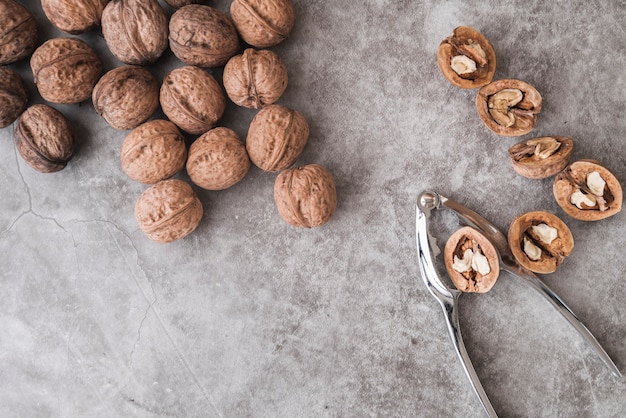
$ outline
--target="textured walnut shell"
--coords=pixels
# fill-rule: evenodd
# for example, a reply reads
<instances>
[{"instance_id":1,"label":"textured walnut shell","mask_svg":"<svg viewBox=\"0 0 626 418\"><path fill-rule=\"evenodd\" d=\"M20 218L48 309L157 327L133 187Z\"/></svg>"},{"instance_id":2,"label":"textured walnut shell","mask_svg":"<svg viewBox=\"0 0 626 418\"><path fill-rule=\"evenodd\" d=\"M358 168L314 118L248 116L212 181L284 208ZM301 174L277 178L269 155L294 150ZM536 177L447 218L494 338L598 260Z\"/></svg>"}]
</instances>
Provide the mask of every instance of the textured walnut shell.
<instances>
[{"instance_id":1,"label":"textured walnut shell","mask_svg":"<svg viewBox=\"0 0 626 418\"><path fill-rule=\"evenodd\" d=\"M41 96L47 101L60 104L77 103L90 98L94 87L99 79L102 72L102 63L92 48L80 39L74 38L55 38L47 41L34 51L30 63L36 85Z\"/></svg>"},{"instance_id":2,"label":"textured walnut shell","mask_svg":"<svg viewBox=\"0 0 626 418\"><path fill-rule=\"evenodd\" d=\"M196 229L199 224L203 214L202 204L189 184L181 180L175 179L161 181L153 185L142 193L135 204L135 217L141 230L152 240L161 243L166 243L178 240L188 235Z\"/></svg>"},{"instance_id":3,"label":"textured walnut shell","mask_svg":"<svg viewBox=\"0 0 626 418\"><path fill-rule=\"evenodd\" d=\"M168 19L166 13L157 0L112 0L105 8L102 17L102 32L107 45L112 54L120 61L127 64L144 65L156 62L166 49L168 45Z\"/></svg>"},{"instance_id":4,"label":"textured walnut shell","mask_svg":"<svg viewBox=\"0 0 626 418\"><path fill-rule=\"evenodd\" d=\"M291 225L299 227L310 228L317 227L325 224L333 217L337 204L337 199L335 182L331 173L323 167L317 164L310 164L282 171L276 178L274 186L274 198L279 213L284 220Z\"/></svg>"},{"instance_id":5,"label":"textured walnut shell","mask_svg":"<svg viewBox=\"0 0 626 418\"><path fill-rule=\"evenodd\" d=\"M242 180L250 168L250 161L243 142L233 130L223 127L219 127L206 132L192 143L186 165L187 172L192 182L198 186L208 190L222 190L230 187Z\"/></svg>"},{"instance_id":6,"label":"textured walnut shell","mask_svg":"<svg viewBox=\"0 0 626 418\"><path fill-rule=\"evenodd\" d=\"M566 257L570 255L574 247L574 240L571 231L564 222L555 215L551 213L543 211L534 211L525 213L514 219L509 228L508 233L508 240L509 246L516 260L525 268L531 271L544 274L554 272L562 263ZM530 228L543 223L557 230L557 237L549 244L542 242L536 234ZM524 251L524 236L528 239L535 245L541 249L541 257L537 260L531 260Z\"/></svg>"},{"instance_id":7,"label":"textured walnut shell","mask_svg":"<svg viewBox=\"0 0 626 418\"><path fill-rule=\"evenodd\" d=\"M160 92L160 102L163 111L168 118L183 130L191 134L201 134L211 129L223 114L226 103L225 97L221 87L214 77L201 68L193 66L185 66L171 71L164 79Z\"/></svg>"},{"instance_id":8,"label":"textured walnut shell","mask_svg":"<svg viewBox=\"0 0 626 418\"><path fill-rule=\"evenodd\" d=\"M485 293L493 287L499 276L499 256L493 244L481 233L477 230L471 227L462 227L453 233L447 241L444 250L444 261L448 274L456 288L463 292ZM472 270L467 272L461 273L453 268L454 258L455 255L462 259L465 249L478 247L486 258L490 268L490 272L484 275L481 274L477 271Z\"/></svg>"},{"instance_id":9,"label":"textured walnut shell","mask_svg":"<svg viewBox=\"0 0 626 418\"><path fill-rule=\"evenodd\" d=\"M220 11L209 6L192 4L179 9L172 15L169 25L169 37L170 47L175 56L183 62L190 65L196 65L202 67L214 67L223 66L239 49L239 41L236 29L228 17Z\"/></svg>"},{"instance_id":10,"label":"textured walnut shell","mask_svg":"<svg viewBox=\"0 0 626 418\"><path fill-rule=\"evenodd\" d=\"M37 24L32 13L19 3L13 0L0 0L0 65L8 65L28 57L35 48L38 38Z\"/></svg>"},{"instance_id":11,"label":"textured walnut shell","mask_svg":"<svg viewBox=\"0 0 626 418\"><path fill-rule=\"evenodd\" d=\"M195 4L208 4L210 0L165 0L165 1L170 7L175 8L177 9L188 5Z\"/></svg>"},{"instance_id":12,"label":"textured walnut shell","mask_svg":"<svg viewBox=\"0 0 626 418\"><path fill-rule=\"evenodd\" d=\"M50 173L62 170L74 155L75 138L70 124L63 114L50 106L42 104L37 104L30 107L21 115L14 134L14 140L17 150L29 166L42 173Z\"/></svg>"},{"instance_id":13,"label":"textured walnut shell","mask_svg":"<svg viewBox=\"0 0 626 418\"><path fill-rule=\"evenodd\" d=\"M42 9L47 17L54 26L67 33L74 34L78 34L83 33L99 25L101 21L103 11L109 0L41 0Z\"/></svg>"},{"instance_id":14,"label":"textured walnut shell","mask_svg":"<svg viewBox=\"0 0 626 418\"><path fill-rule=\"evenodd\" d=\"M144 122L155 112L159 105L159 83L152 73L142 67L134 66L122 66L107 72L98 82L94 88L92 95L93 104L97 113L105 119L111 127L121 130L132 129Z\"/></svg>"},{"instance_id":15,"label":"textured walnut shell","mask_svg":"<svg viewBox=\"0 0 626 418\"><path fill-rule=\"evenodd\" d=\"M257 51L251 48L247 48L242 55L237 55L231 58L226 65L223 72L223 82L227 95L235 104L248 108L260 108L275 103L285 91L288 81L287 69L277 54L269 50L263 50Z\"/></svg>"},{"instance_id":16,"label":"textured walnut shell","mask_svg":"<svg viewBox=\"0 0 626 418\"><path fill-rule=\"evenodd\" d=\"M298 111L274 104L266 107L259 111L250 124L246 140L246 147L251 161L258 167L267 172L275 172L283 170L293 165L301 154L308 140L309 128L304 116Z\"/></svg>"},{"instance_id":17,"label":"textured walnut shell","mask_svg":"<svg viewBox=\"0 0 626 418\"><path fill-rule=\"evenodd\" d=\"M531 139L522 141L510 147L508 151L515 172L522 176L533 179L540 179L550 177L563 170L567 165L571 157L573 149L573 140L563 136L551 136ZM560 144L557 150L552 154L544 158L535 152L536 146L532 146L532 141L543 138L552 138Z\"/></svg>"},{"instance_id":18,"label":"textured walnut shell","mask_svg":"<svg viewBox=\"0 0 626 418\"><path fill-rule=\"evenodd\" d=\"M295 11L291 0L275 0L271 1L257 0L234 0L231 4L230 12L234 23L239 33L244 41L253 46L261 48L271 47L278 44L288 37L295 23Z\"/></svg>"},{"instance_id":19,"label":"textured walnut shell","mask_svg":"<svg viewBox=\"0 0 626 418\"><path fill-rule=\"evenodd\" d=\"M604 219L614 215L621 211L623 198L621 185L618 179L607 169L595 161L587 160L580 160L571 164L556 176L553 185L553 193L557 202L564 212L575 219L585 221L594 221ZM606 210L600 210L599 206L597 207L585 209L579 209L575 204L571 203L571 196L577 190L581 190L586 193L590 192L586 186L587 174L597 171L606 183L602 198L605 202L606 206Z\"/></svg>"},{"instance_id":20,"label":"textured walnut shell","mask_svg":"<svg viewBox=\"0 0 626 418\"><path fill-rule=\"evenodd\" d=\"M178 172L184 167L187 155L187 151L183 136L174 124L165 120L153 120L140 125L129 133L124 140L121 147L121 168L133 180L146 184L153 184L169 178Z\"/></svg>"},{"instance_id":21,"label":"textured walnut shell","mask_svg":"<svg viewBox=\"0 0 626 418\"><path fill-rule=\"evenodd\" d=\"M461 88L470 89L481 87L487 85L492 81L496 68L496 57L494 49L488 39L475 29L467 26L460 26L454 29L452 35L443 40L439 46L437 56L438 65L445 78L454 85ZM460 75L455 72L451 66L452 58L461 55L476 61L474 54L472 54L472 50L467 48L467 45L478 44L484 53L486 57L479 57L476 63L476 70L470 73Z\"/></svg>"},{"instance_id":22,"label":"textured walnut shell","mask_svg":"<svg viewBox=\"0 0 626 418\"><path fill-rule=\"evenodd\" d=\"M0 68L0 128L6 127L13 123L23 112L26 108L28 100L28 95L22 79L18 73L8 69Z\"/></svg>"},{"instance_id":23,"label":"textured walnut shell","mask_svg":"<svg viewBox=\"0 0 626 418\"><path fill-rule=\"evenodd\" d=\"M499 135L506 136L520 136L529 133L534 127L542 106L542 99L540 94L534 87L527 83L519 80L511 79L503 79L494 81L480 89L476 97L476 105L478 112L480 118L489 130ZM521 91L523 95L523 99L516 105L508 110L515 118L513 125L508 127L500 124L491 116L489 106L489 98L505 89L516 89Z\"/></svg>"}]
</instances>

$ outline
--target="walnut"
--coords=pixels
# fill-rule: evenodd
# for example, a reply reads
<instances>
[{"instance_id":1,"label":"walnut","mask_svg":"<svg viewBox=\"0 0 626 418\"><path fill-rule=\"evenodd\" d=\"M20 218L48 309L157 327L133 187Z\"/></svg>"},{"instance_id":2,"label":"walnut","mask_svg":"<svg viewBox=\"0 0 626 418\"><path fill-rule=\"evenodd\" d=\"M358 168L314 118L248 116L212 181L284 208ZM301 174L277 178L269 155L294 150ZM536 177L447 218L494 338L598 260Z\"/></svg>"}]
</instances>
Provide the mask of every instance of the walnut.
<instances>
[{"instance_id":1,"label":"walnut","mask_svg":"<svg viewBox=\"0 0 626 418\"><path fill-rule=\"evenodd\" d=\"M105 8L102 17L102 32L107 45L112 54L120 61L127 64L144 65L156 62L166 49L168 45L168 19L166 13L157 0L113 0Z\"/></svg>"},{"instance_id":2,"label":"walnut","mask_svg":"<svg viewBox=\"0 0 626 418\"><path fill-rule=\"evenodd\" d=\"M139 66L122 66L107 72L98 82L94 88L92 95L93 104L97 113L105 119L111 127L122 130L132 129L144 122L155 112L159 105L159 84L157 78L149 71Z\"/></svg>"},{"instance_id":3,"label":"walnut","mask_svg":"<svg viewBox=\"0 0 626 418\"><path fill-rule=\"evenodd\" d=\"M246 140L246 147L251 161L258 167L267 172L276 172L287 168L294 164L302 152L308 140L309 128L304 116L300 112L275 104L266 107L259 111L250 124Z\"/></svg>"},{"instance_id":4,"label":"walnut","mask_svg":"<svg viewBox=\"0 0 626 418\"><path fill-rule=\"evenodd\" d=\"M463 292L485 293L491 289L499 276L499 256L493 244L479 231L471 227L462 227L453 233L447 241L444 250L444 261L448 274L456 288Z\"/></svg>"},{"instance_id":5,"label":"walnut","mask_svg":"<svg viewBox=\"0 0 626 418\"><path fill-rule=\"evenodd\" d=\"M124 140L121 147L121 168L133 180L146 184L153 184L165 179L169 178L178 172L184 167L187 155L187 151L184 138L178 129L172 122L164 120L153 120L140 125L129 133Z\"/></svg>"},{"instance_id":6,"label":"walnut","mask_svg":"<svg viewBox=\"0 0 626 418\"><path fill-rule=\"evenodd\" d=\"M57 110L45 104L37 104L26 109L19 119L14 135L14 140L18 151L25 161L34 169L43 173L50 173L62 170L74 155L75 138L69 121Z\"/></svg>"},{"instance_id":7,"label":"walnut","mask_svg":"<svg viewBox=\"0 0 626 418\"><path fill-rule=\"evenodd\" d=\"M0 0L0 65L6 65L14 63L29 56L35 48L38 38L37 24L32 13L19 3L13 0Z\"/></svg>"},{"instance_id":8,"label":"walnut","mask_svg":"<svg viewBox=\"0 0 626 418\"><path fill-rule=\"evenodd\" d=\"M196 229L199 224L203 214L202 204L189 184L181 180L175 179L161 181L153 185L142 193L135 204L135 217L141 230L152 240L161 243L166 243L178 240L188 235Z\"/></svg>"},{"instance_id":9,"label":"walnut","mask_svg":"<svg viewBox=\"0 0 626 418\"><path fill-rule=\"evenodd\" d=\"M282 171L276 178L274 186L274 198L279 213L286 222L293 226L309 228L316 227L326 224L332 217L337 205L337 199L335 182L331 173L319 164L309 164Z\"/></svg>"},{"instance_id":10,"label":"walnut","mask_svg":"<svg viewBox=\"0 0 626 418\"><path fill-rule=\"evenodd\" d=\"M83 33L99 25L101 21L103 11L109 0L41 0L41 5L45 14L52 24L62 31L71 34L78 34Z\"/></svg>"},{"instance_id":11,"label":"walnut","mask_svg":"<svg viewBox=\"0 0 626 418\"><path fill-rule=\"evenodd\" d=\"M457 87L469 89L485 86L491 82L496 68L496 55L491 43L478 31L470 27L461 26L454 29L452 35L442 41L438 49L438 65L445 78Z\"/></svg>"},{"instance_id":12,"label":"walnut","mask_svg":"<svg viewBox=\"0 0 626 418\"><path fill-rule=\"evenodd\" d=\"M514 170L519 174L527 178L536 179L546 178L556 174L564 169L568 163L573 150L573 140L563 136L549 136L530 139L518 143L509 148L508 152L510 156Z\"/></svg>"},{"instance_id":13,"label":"walnut","mask_svg":"<svg viewBox=\"0 0 626 418\"><path fill-rule=\"evenodd\" d=\"M208 4L210 0L165 0L165 1L170 7L175 8L177 9L188 5L195 4Z\"/></svg>"},{"instance_id":14,"label":"walnut","mask_svg":"<svg viewBox=\"0 0 626 418\"><path fill-rule=\"evenodd\" d=\"M250 167L250 161L243 143L233 130L223 127L218 127L206 132L192 143L186 165L187 172L193 183L207 190L222 190L230 187L244 178Z\"/></svg>"},{"instance_id":15,"label":"walnut","mask_svg":"<svg viewBox=\"0 0 626 418\"><path fill-rule=\"evenodd\" d=\"M295 23L295 11L291 0L275 0L271 1L259 0L234 0L231 4L230 12L234 23L243 40L249 44L256 47L263 48L270 47L278 44L288 37Z\"/></svg>"},{"instance_id":16,"label":"walnut","mask_svg":"<svg viewBox=\"0 0 626 418\"><path fill-rule=\"evenodd\" d=\"M47 41L37 48L31 57L30 64L39 93L47 101L60 104L77 103L90 98L94 87L102 72L102 63L91 47L81 40L76 38L54 38Z\"/></svg>"},{"instance_id":17,"label":"walnut","mask_svg":"<svg viewBox=\"0 0 626 418\"><path fill-rule=\"evenodd\" d=\"M175 56L183 62L190 65L196 65L202 67L216 67L223 66L239 49L239 41L236 29L228 17L220 11L209 6L192 4L178 9L171 17L169 27L170 33L169 37L170 47Z\"/></svg>"},{"instance_id":18,"label":"walnut","mask_svg":"<svg viewBox=\"0 0 626 418\"><path fill-rule=\"evenodd\" d=\"M28 95L21 76L17 73L11 70L4 68L0 68L0 128L6 127L13 123L23 112L26 108L28 100Z\"/></svg>"},{"instance_id":19,"label":"walnut","mask_svg":"<svg viewBox=\"0 0 626 418\"><path fill-rule=\"evenodd\" d=\"M272 104L278 100L286 89L288 81L287 69L277 54L269 50L263 50L257 51L249 47L241 55L237 55L231 58L226 65L223 72L223 83L228 96L235 104L248 108L260 108Z\"/></svg>"},{"instance_id":20,"label":"walnut","mask_svg":"<svg viewBox=\"0 0 626 418\"><path fill-rule=\"evenodd\" d=\"M163 111L168 118L183 130L191 134L201 134L212 128L221 117L225 109L226 100L221 87L214 77L201 68L193 66L185 66L171 71L164 79L160 92L160 102Z\"/></svg>"}]
</instances>

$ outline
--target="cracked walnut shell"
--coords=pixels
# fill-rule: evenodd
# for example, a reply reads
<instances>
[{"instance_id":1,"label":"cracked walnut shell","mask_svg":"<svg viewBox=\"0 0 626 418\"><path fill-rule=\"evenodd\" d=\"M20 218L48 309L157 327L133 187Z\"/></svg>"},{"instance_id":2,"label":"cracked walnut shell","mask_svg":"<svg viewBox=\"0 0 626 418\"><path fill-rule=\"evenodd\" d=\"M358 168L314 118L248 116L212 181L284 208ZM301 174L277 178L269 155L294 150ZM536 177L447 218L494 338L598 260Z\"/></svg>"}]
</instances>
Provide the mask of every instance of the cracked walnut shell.
<instances>
[{"instance_id":1,"label":"cracked walnut shell","mask_svg":"<svg viewBox=\"0 0 626 418\"><path fill-rule=\"evenodd\" d=\"M509 148L508 152L511 159L514 171L522 176L533 179L540 179L549 177L556 174L564 169L567 165L570 159L573 149L573 140L563 136L549 136L530 139L518 143Z\"/></svg>"},{"instance_id":2,"label":"cracked walnut shell","mask_svg":"<svg viewBox=\"0 0 626 418\"><path fill-rule=\"evenodd\" d=\"M28 95L23 80L19 74L11 70L4 68L0 68L0 128L5 128L14 122L23 112L26 108L28 100Z\"/></svg>"},{"instance_id":3,"label":"cracked walnut shell","mask_svg":"<svg viewBox=\"0 0 626 418\"><path fill-rule=\"evenodd\" d=\"M250 45L261 48L271 47L278 44L288 37L295 23L295 11L291 0L275 0L271 1L257 0L234 0L231 4L230 13L234 23L243 40Z\"/></svg>"},{"instance_id":4,"label":"cracked walnut shell","mask_svg":"<svg viewBox=\"0 0 626 418\"><path fill-rule=\"evenodd\" d=\"M63 31L70 34L78 34L83 33L99 25L101 21L103 11L109 0L41 0L41 6L46 16L54 26Z\"/></svg>"},{"instance_id":5,"label":"cracked walnut shell","mask_svg":"<svg viewBox=\"0 0 626 418\"><path fill-rule=\"evenodd\" d=\"M32 13L21 4L13 0L0 0L0 65L12 64L29 56L35 48L38 38L37 24Z\"/></svg>"}]
</instances>

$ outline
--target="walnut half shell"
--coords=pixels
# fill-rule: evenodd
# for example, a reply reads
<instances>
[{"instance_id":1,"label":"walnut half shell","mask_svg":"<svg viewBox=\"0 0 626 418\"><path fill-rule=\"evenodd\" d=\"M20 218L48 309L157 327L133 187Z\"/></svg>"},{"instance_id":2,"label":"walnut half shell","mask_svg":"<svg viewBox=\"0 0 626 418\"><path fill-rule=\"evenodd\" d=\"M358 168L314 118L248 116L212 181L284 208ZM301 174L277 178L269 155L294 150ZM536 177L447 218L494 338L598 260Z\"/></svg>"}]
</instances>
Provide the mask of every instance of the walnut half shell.
<instances>
[{"instance_id":1,"label":"walnut half shell","mask_svg":"<svg viewBox=\"0 0 626 418\"><path fill-rule=\"evenodd\" d=\"M563 136L549 136L530 139L518 143L509 148L508 152L515 172L525 177L533 179L540 179L549 177L556 174L564 169L567 165L570 159L573 149L573 140Z\"/></svg>"}]
</instances>

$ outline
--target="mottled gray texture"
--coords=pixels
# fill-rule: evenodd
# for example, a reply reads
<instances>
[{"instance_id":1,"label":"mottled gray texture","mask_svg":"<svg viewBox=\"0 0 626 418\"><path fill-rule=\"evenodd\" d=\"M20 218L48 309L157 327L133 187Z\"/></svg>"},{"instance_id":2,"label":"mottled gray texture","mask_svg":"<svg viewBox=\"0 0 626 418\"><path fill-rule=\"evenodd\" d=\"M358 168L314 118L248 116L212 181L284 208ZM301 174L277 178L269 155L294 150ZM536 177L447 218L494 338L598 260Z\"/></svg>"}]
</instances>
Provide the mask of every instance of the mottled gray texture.
<instances>
[{"instance_id":1,"label":"mottled gray texture","mask_svg":"<svg viewBox=\"0 0 626 418\"><path fill-rule=\"evenodd\" d=\"M528 180L513 173L506 151L517 139L498 137L482 126L474 106L475 92L456 89L441 76L436 63L437 44L460 24L474 26L491 40L498 58L496 78L516 77L534 85L543 95L544 105L535 130L524 138L553 134L575 139L574 157L601 160L623 183L626 178L625 32L626 8L623 1L488 1L444 2L402 1L330 2L297 0L297 22L291 38L274 48L289 70L289 87L279 103L300 110L310 123L311 137L298 163L320 163L336 177L339 203L334 218L326 226L308 231L286 225L275 208L272 193L275 175L253 168L241 183L220 193L197 190L206 210L201 225L190 237L168 245L153 244L138 229L132 213L136 199L146 187L127 178L119 166L119 148L126 133L109 128L89 103L56 106L76 125L81 149L63 172L45 175L33 171L21 160L12 143L13 126L0 130L0 295L0 416L48 417L183 416L334 417L365 416L482 416L481 408L453 352L439 307L426 291L417 273L413 200L422 189L433 188L473 207L504 229L518 213L538 209L554 211L570 225L577 247L557 273L544 277L594 333L621 370L626 372L626 300L624 243L626 214L592 224L567 219L551 195L551 180ZM461 320L468 349L493 405L502 416L619 417L626 409L626 381L615 379L568 324L536 293L504 273L489 294L461 297ZM229 105L220 124L234 129L243 139L255 111ZM119 66L97 32L81 35L103 58L106 70ZM63 35L48 24L38 2L28 1L44 38ZM153 70L160 80L178 63L168 50ZM39 102L27 61L10 66L24 74L33 104ZM217 1L214 6L227 13L229 1Z\"/></svg>"}]
</instances>

